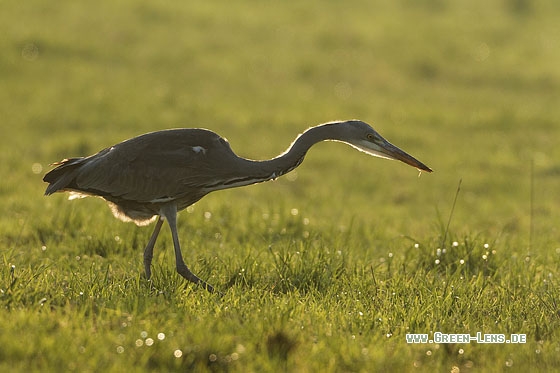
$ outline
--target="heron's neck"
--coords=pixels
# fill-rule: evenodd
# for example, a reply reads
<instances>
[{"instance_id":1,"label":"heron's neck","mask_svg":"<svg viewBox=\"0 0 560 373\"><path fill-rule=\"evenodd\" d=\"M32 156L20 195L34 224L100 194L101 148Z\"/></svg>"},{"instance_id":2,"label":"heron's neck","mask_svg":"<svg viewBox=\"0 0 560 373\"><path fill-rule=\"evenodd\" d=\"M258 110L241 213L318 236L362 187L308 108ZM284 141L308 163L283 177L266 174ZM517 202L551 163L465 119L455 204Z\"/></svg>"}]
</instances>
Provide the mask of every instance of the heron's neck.
<instances>
[{"instance_id":1,"label":"heron's neck","mask_svg":"<svg viewBox=\"0 0 560 373\"><path fill-rule=\"evenodd\" d=\"M265 175L269 175L269 179L273 179L278 177L291 171L300 165L310 147L319 142L326 140L333 140L339 137L335 136L337 130L337 122L312 127L307 130L298 136L287 150L280 155L270 160L254 162L253 166Z\"/></svg>"},{"instance_id":2,"label":"heron's neck","mask_svg":"<svg viewBox=\"0 0 560 373\"><path fill-rule=\"evenodd\" d=\"M258 161L237 157L238 162L237 167L229 168L230 175L225 182L223 181L214 186L211 190L231 188L258 183L275 179L291 171L300 165L310 147L321 141L328 140L341 140L340 127L341 122L334 122L310 128L298 136L288 149L280 155L270 160Z\"/></svg>"}]
</instances>

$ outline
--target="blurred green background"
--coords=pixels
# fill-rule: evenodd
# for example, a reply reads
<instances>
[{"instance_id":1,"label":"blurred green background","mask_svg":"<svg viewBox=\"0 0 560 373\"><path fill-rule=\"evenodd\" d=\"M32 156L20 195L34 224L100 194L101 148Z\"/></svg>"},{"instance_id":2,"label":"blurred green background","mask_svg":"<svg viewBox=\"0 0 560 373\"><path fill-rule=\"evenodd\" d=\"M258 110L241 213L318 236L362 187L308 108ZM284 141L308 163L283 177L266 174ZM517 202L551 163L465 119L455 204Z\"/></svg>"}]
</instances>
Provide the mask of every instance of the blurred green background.
<instances>
[{"instance_id":1,"label":"blurred green background","mask_svg":"<svg viewBox=\"0 0 560 373\"><path fill-rule=\"evenodd\" d=\"M254 159L268 159L284 151L296 135L312 125L334 120L357 118L370 123L383 136L434 169L434 174L421 174L402 164L371 158L340 144L322 143L313 148L300 168L275 182L210 195L195 205L193 214L183 213L179 219L182 237L189 237L190 227L201 229L204 211L214 213L217 230L226 215L230 241L239 246L255 235L266 249L268 232L257 223L262 216L296 216L307 219L305 228L313 232L343 232L368 241L349 257L366 261L387 255L388 246L398 255L405 255L404 236L419 242L431 242L445 230L460 179L461 187L450 225L451 237L479 237L502 244L512 256L533 257L557 275L560 258L560 161L560 2L549 0L492 0L304 1L174 2L121 0L92 2L27 0L0 2L0 199L0 244L5 263L16 260L19 266L32 265L81 251L69 242L82 236L134 237L135 246L143 246L151 231L116 222L102 202L93 198L70 203L61 195L45 198L42 177L51 163L66 157L87 155L141 133L175 127L206 127L226 137L237 154ZM134 273L141 270L141 248L127 256ZM220 258L236 257L236 252L220 253L221 246L208 251ZM204 247L186 255L205 255Z\"/></svg>"},{"instance_id":2,"label":"blurred green background","mask_svg":"<svg viewBox=\"0 0 560 373\"><path fill-rule=\"evenodd\" d=\"M398 164L371 159L338 145L323 144L314 149L298 172L298 183L281 180L278 185L248 191L273 204L276 188L281 190L298 205L309 199L318 218L334 208L343 220L355 215L400 232L411 225L414 233L429 230L439 212L446 221L459 179L464 180L453 222L457 230L521 235L527 245L531 212L531 178L534 182L533 225L538 238L545 233L551 242L558 241L559 159L558 137L560 60L558 15L560 6L552 1L399 1L389 2L262 2L256 1L195 3L130 1L86 3L67 1L53 3L37 1L3 2L0 68L2 83L0 102L2 137L1 167L4 220L31 219L29 212L53 209L53 202L39 197L44 186L40 179L50 163L65 157L86 155L143 132L175 127L205 127L224 135L238 154L255 159L271 158L284 150L296 135L309 126L332 120L358 118L370 123L389 140L418 157L437 172L417 178L414 171Z\"/></svg>"}]
</instances>

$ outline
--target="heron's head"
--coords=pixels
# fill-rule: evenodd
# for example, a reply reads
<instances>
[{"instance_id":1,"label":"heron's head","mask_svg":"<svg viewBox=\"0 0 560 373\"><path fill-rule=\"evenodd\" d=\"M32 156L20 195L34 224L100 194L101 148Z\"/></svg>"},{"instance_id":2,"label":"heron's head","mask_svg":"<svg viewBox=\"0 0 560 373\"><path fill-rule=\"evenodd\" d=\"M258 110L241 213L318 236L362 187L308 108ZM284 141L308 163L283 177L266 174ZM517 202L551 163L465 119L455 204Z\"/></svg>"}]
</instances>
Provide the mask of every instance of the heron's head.
<instances>
[{"instance_id":1,"label":"heron's head","mask_svg":"<svg viewBox=\"0 0 560 373\"><path fill-rule=\"evenodd\" d=\"M383 158L400 161L416 168L421 171L432 172L432 170L424 164L386 140L369 125L367 123L357 120L350 120L336 123L340 137L336 139L345 142L361 151L371 155Z\"/></svg>"}]
</instances>

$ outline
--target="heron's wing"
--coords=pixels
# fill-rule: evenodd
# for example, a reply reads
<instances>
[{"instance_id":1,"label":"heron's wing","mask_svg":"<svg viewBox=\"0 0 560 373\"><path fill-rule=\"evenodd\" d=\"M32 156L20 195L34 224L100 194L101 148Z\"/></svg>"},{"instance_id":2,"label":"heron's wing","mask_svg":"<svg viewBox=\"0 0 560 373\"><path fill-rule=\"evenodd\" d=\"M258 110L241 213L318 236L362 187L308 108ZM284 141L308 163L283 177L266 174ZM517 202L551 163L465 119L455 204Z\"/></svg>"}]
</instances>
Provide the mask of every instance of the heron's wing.
<instances>
[{"instance_id":1,"label":"heron's wing","mask_svg":"<svg viewBox=\"0 0 560 373\"><path fill-rule=\"evenodd\" d=\"M140 202L161 201L178 198L191 194L207 193L206 187L213 184L221 177L228 177L235 167L228 166L236 157L225 141L212 132L201 130L196 131L192 129L184 132L161 131L131 139L104 150L95 155L85 159L74 182L73 188L92 194L115 197Z\"/></svg>"}]
</instances>

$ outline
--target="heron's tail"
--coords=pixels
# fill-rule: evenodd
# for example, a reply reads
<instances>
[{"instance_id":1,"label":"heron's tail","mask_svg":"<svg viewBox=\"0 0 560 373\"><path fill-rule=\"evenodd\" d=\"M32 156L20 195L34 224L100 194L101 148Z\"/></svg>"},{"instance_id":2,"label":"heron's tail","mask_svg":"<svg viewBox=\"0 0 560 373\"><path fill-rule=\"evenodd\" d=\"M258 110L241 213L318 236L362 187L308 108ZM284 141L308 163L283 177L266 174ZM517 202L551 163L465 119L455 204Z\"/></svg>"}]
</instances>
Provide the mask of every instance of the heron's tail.
<instances>
[{"instance_id":1,"label":"heron's tail","mask_svg":"<svg viewBox=\"0 0 560 373\"><path fill-rule=\"evenodd\" d=\"M50 183L45 191L45 195L49 195L61 190L63 190L70 186L78 173L82 162L86 158L81 157L77 158L65 159L52 165L58 166L44 176L43 181Z\"/></svg>"}]
</instances>

